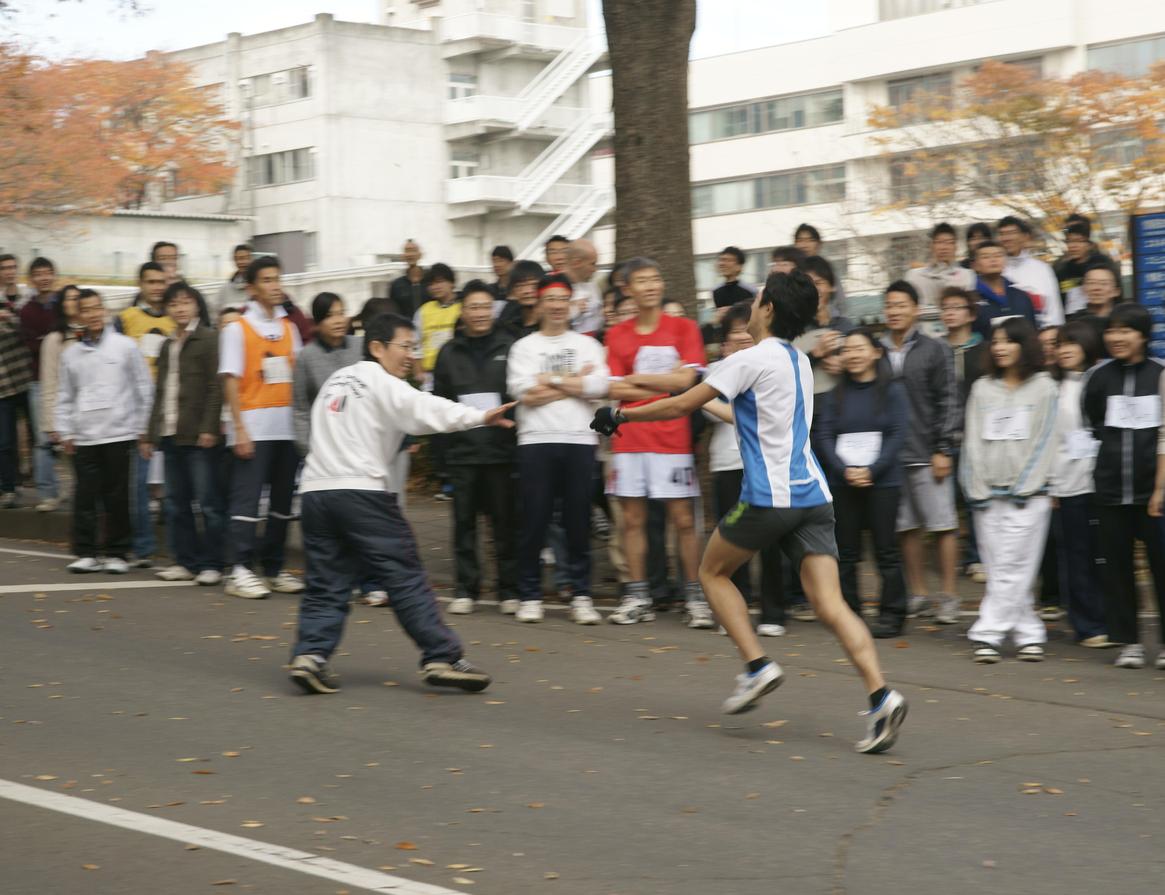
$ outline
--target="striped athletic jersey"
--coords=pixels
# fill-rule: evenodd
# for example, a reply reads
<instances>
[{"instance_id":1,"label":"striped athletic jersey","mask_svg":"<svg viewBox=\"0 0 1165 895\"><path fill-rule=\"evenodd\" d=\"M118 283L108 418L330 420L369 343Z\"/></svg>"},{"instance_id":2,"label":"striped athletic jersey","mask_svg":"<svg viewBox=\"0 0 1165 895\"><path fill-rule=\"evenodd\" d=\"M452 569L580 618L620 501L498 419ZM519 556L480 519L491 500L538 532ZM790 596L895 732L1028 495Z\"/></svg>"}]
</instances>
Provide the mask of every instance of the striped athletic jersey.
<instances>
[{"instance_id":1,"label":"striped athletic jersey","mask_svg":"<svg viewBox=\"0 0 1165 895\"><path fill-rule=\"evenodd\" d=\"M832 498L823 472L810 447L810 426L813 416L813 376L809 358L786 341L770 336L754 347L734 353L717 365L705 382L733 404L739 446L744 468L741 501L752 506L775 508L807 508L831 502Z\"/></svg>"}]
</instances>

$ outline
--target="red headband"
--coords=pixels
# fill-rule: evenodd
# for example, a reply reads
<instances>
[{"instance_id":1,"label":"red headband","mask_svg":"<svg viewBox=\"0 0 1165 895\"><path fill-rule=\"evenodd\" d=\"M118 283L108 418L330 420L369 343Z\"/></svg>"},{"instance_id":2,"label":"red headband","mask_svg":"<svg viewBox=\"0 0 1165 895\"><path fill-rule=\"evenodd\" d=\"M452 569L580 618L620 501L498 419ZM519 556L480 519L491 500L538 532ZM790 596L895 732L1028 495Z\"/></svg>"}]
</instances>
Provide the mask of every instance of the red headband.
<instances>
[{"instance_id":1,"label":"red headband","mask_svg":"<svg viewBox=\"0 0 1165 895\"><path fill-rule=\"evenodd\" d=\"M568 286L561 282L556 281L547 284L539 288L538 293L538 297L540 298L549 290L557 288L560 289L566 289L572 293L574 291Z\"/></svg>"}]
</instances>

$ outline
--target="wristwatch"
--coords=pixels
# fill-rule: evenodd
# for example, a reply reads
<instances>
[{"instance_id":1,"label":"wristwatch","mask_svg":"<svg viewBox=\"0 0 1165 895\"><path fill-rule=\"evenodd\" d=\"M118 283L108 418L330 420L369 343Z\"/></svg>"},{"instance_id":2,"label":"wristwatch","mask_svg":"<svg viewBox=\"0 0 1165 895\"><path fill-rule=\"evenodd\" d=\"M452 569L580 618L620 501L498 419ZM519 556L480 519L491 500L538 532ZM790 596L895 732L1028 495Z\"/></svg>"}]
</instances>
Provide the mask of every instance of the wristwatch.
<instances>
[{"instance_id":1,"label":"wristwatch","mask_svg":"<svg viewBox=\"0 0 1165 895\"><path fill-rule=\"evenodd\" d=\"M556 374L551 377L550 382L552 386L556 387L560 387L563 383L564 379L561 375Z\"/></svg>"}]
</instances>

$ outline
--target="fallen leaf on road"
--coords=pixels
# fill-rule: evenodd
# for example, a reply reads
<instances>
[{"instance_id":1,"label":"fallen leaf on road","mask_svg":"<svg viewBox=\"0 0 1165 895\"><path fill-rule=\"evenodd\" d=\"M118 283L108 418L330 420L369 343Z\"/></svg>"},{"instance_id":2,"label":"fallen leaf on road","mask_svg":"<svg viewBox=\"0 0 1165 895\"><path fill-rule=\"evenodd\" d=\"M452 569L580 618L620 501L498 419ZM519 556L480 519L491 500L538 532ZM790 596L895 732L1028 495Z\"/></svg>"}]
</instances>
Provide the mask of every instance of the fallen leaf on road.
<instances>
[{"instance_id":1,"label":"fallen leaf on road","mask_svg":"<svg viewBox=\"0 0 1165 895\"><path fill-rule=\"evenodd\" d=\"M491 705L501 705L505 704L505 701L499 700L486 700L484 704Z\"/></svg>"},{"instance_id":2,"label":"fallen leaf on road","mask_svg":"<svg viewBox=\"0 0 1165 895\"><path fill-rule=\"evenodd\" d=\"M241 823L241 827L248 828L259 828L265 825L263 822L255 821L245 821Z\"/></svg>"},{"instance_id":3,"label":"fallen leaf on road","mask_svg":"<svg viewBox=\"0 0 1165 895\"><path fill-rule=\"evenodd\" d=\"M462 877L454 877L452 881L455 883L462 885L473 885L475 884L473 880Z\"/></svg>"},{"instance_id":4,"label":"fallen leaf on road","mask_svg":"<svg viewBox=\"0 0 1165 895\"><path fill-rule=\"evenodd\" d=\"M88 871L92 871L100 869L100 865L88 863L82 865L81 864L82 868Z\"/></svg>"},{"instance_id":5,"label":"fallen leaf on road","mask_svg":"<svg viewBox=\"0 0 1165 895\"><path fill-rule=\"evenodd\" d=\"M1055 787L1044 787L1043 790L1046 794L1059 795L1063 794L1063 790Z\"/></svg>"},{"instance_id":6,"label":"fallen leaf on road","mask_svg":"<svg viewBox=\"0 0 1165 895\"><path fill-rule=\"evenodd\" d=\"M296 803L307 805L316 804L316 799L312 797L308 796L304 796L296 799Z\"/></svg>"},{"instance_id":7,"label":"fallen leaf on road","mask_svg":"<svg viewBox=\"0 0 1165 895\"><path fill-rule=\"evenodd\" d=\"M768 728L778 728L783 726L788 723L787 720L777 720L769 722L764 722L761 726Z\"/></svg>"},{"instance_id":8,"label":"fallen leaf on road","mask_svg":"<svg viewBox=\"0 0 1165 895\"><path fill-rule=\"evenodd\" d=\"M446 865L446 869L460 870L464 870L471 865L465 864L459 864L450 864Z\"/></svg>"},{"instance_id":9,"label":"fallen leaf on road","mask_svg":"<svg viewBox=\"0 0 1165 895\"><path fill-rule=\"evenodd\" d=\"M38 781L50 781L58 779L56 776L52 775L43 774L41 775L37 775L34 779Z\"/></svg>"},{"instance_id":10,"label":"fallen leaf on road","mask_svg":"<svg viewBox=\"0 0 1165 895\"><path fill-rule=\"evenodd\" d=\"M746 800L752 800L759 799L759 793L748 793L745 797Z\"/></svg>"},{"instance_id":11,"label":"fallen leaf on road","mask_svg":"<svg viewBox=\"0 0 1165 895\"><path fill-rule=\"evenodd\" d=\"M544 875L544 879L549 880L555 880L560 878L560 875L556 872L545 872Z\"/></svg>"},{"instance_id":12,"label":"fallen leaf on road","mask_svg":"<svg viewBox=\"0 0 1165 895\"><path fill-rule=\"evenodd\" d=\"M395 849L408 851L417 850L417 846L413 843L408 841L404 841L394 844Z\"/></svg>"},{"instance_id":13,"label":"fallen leaf on road","mask_svg":"<svg viewBox=\"0 0 1165 895\"><path fill-rule=\"evenodd\" d=\"M545 804L540 802L532 802L527 805L528 808L533 809L540 809L546 806Z\"/></svg>"},{"instance_id":14,"label":"fallen leaf on road","mask_svg":"<svg viewBox=\"0 0 1165 895\"><path fill-rule=\"evenodd\" d=\"M233 879L226 879L222 880L214 881L210 884L213 886L226 886L235 885L237 881Z\"/></svg>"},{"instance_id":15,"label":"fallen leaf on road","mask_svg":"<svg viewBox=\"0 0 1165 895\"><path fill-rule=\"evenodd\" d=\"M236 751L229 751L221 753L224 757L233 758L239 757L241 753Z\"/></svg>"},{"instance_id":16,"label":"fallen leaf on road","mask_svg":"<svg viewBox=\"0 0 1165 895\"><path fill-rule=\"evenodd\" d=\"M434 862L428 859L424 858L410 858L410 863L423 866L432 866Z\"/></svg>"},{"instance_id":17,"label":"fallen leaf on road","mask_svg":"<svg viewBox=\"0 0 1165 895\"><path fill-rule=\"evenodd\" d=\"M380 865L377 869L384 871L388 871L398 869L393 865Z\"/></svg>"},{"instance_id":18,"label":"fallen leaf on road","mask_svg":"<svg viewBox=\"0 0 1165 895\"><path fill-rule=\"evenodd\" d=\"M207 769L198 769L191 772L192 774L199 775L215 775L215 771Z\"/></svg>"}]
</instances>

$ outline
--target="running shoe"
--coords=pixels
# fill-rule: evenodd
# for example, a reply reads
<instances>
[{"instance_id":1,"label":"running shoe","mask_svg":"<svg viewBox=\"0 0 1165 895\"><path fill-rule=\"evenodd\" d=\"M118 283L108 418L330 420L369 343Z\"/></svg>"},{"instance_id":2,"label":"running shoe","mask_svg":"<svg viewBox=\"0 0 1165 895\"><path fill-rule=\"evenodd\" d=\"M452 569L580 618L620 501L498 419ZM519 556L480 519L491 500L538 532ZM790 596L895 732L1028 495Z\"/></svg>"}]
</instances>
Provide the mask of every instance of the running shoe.
<instances>
[{"instance_id":1,"label":"running shoe","mask_svg":"<svg viewBox=\"0 0 1165 895\"><path fill-rule=\"evenodd\" d=\"M541 600L526 600L521 602L516 614L516 620L525 623L538 623L544 620L544 610Z\"/></svg>"},{"instance_id":2,"label":"running shoe","mask_svg":"<svg viewBox=\"0 0 1165 895\"><path fill-rule=\"evenodd\" d=\"M385 591L374 591L364 594L363 599L364 604L373 607L382 607L389 604L389 594Z\"/></svg>"},{"instance_id":3,"label":"running shoe","mask_svg":"<svg viewBox=\"0 0 1165 895\"><path fill-rule=\"evenodd\" d=\"M1086 648L1099 649L1107 648L1113 645L1106 634L1100 634L1084 638L1079 641L1079 645Z\"/></svg>"},{"instance_id":4,"label":"running shoe","mask_svg":"<svg viewBox=\"0 0 1165 895\"><path fill-rule=\"evenodd\" d=\"M908 605L907 618L913 618L930 616L933 612L929 596L923 595L911 595L908 599Z\"/></svg>"},{"instance_id":5,"label":"running shoe","mask_svg":"<svg viewBox=\"0 0 1165 895\"><path fill-rule=\"evenodd\" d=\"M1064 614L1062 609L1058 606L1049 605L1040 608L1039 613L1040 618L1044 621L1058 621Z\"/></svg>"},{"instance_id":6,"label":"running shoe","mask_svg":"<svg viewBox=\"0 0 1165 895\"><path fill-rule=\"evenodd\" d=\"M156 577L164 581L190 581L194 579L195 575L183 566L175 564L158 571L155 573Z\"/></svg>"},{"instance_id":7,"label":"running shoe","mask_svg":"<svg viewBox=\"0 0 1165 895\"><path fill-rule=\"evenodd\" d=\"M222 573L217 569L205 569L199 572L195 579L196 584L202 586L216 586L222 582Z\"/></svg>"},{"instance_id":8,"label":"running shoe","mask_svg":"<svg viewBox=\"0 0 1165 895\"><path fill-rule=\"evenodd\" d=\"M327 661L320 656L309 654L296 656L293 660L290 672L290 678L302 689L309 694L324 693L335 693L340 689L338 676L332 672Z\"/></svg>"},{"instance_id":9,"label":"running shoe","mask_svg":"<svg viewBox=\"0 0 1165 895\"><path fill-rule=\"evenodd\" d=\"M1163 649L1158 655L1155 662L1155 669L1161 671L1165 671L1165 649Z\"/></svg>"},{"instance_id":10,"label":"running shoe","mask_svg":"<svg viewBox=\"0 0 1165 895\"><path fill-rule=\"evenodd\" d=\"M154 564L152 558L148 556L138 557L129 562L127 566L134 568L145 569L152 568Z\"/></svg>"},{"instance_id":11,"label":"running shoe","mask_svg":"<svg viewBox=\"0 0 1165 895\"><path fill-rule=\"evenodd\" d=\"M1045 651L1042 645L1038 644L1028 644L1018 648L1016 654L1017 660L1028 662L1042 662L1045 656Z\"/></svg>"},{"instance_id":12,"label":"running shoe","mask_svg":"<svg viewBox=\"0 0 1165 895\"><path fill-rule=\"evenodd\" d=\"M521 601L514 599L504 599L499 604L499 610L502 615L515 615L520 607Z\"/></svg>"},{"instance_id":13,"label":"running shoe","mask_svg":"<svg viewBox=\"0 0 1165 895\"><path fill-rule=\"evenodd\" d=\"M236 566L224 589L225 594L245 599L265 599L270 595L270 591L260 578L249 569L241 566Z\"/></svg>"},{"instance_id":14,"label":"running shoe","mask_svg":"<svg viewBox=\"0 0 1165 895\"><path fill-rule=\"evenodd\" d=\"M125 559L117 557L108 558L104 563L104 569L107 573L120 575L125 574L129 571L130 566Z\"/></svg>"},{"instance_id":15,"label":"running shoe","mask_svg":"<svg viewBox=\"0 0 1165 895\"><path fill-rule=\"evenodd\" d=\"M786 635L786 629L783 625L762 623L757 626L756 631L757 635L763 637L777 637Z\"/></svg>"},{"instance_id":16,"label":"running shoe","mask_svg":"<svg viewBox=\"0 0 1165 895\"><path fill-rule=\"evenodd\" d=\"M57 510L59 506L59 500L55 498L46 498L38 503L35 508L37 512L51 512Z\"/></svg>"},{"instance_id":17,"label":"running shoe","mask_svg":"<svg viewBox=\"0 0 1165 895\"><path fill-rule=\"evenodd\" d=\"M295 594L303 592L305 588L303 581L286 570L281 570L277 575L267 578L266 582L271 591L280 593Z\"/></svg>"},{"instance_id":18,"label":"running shoe","mask_svg":"<svg viewBox=\"0 0 1165 895\"><path fill-rule=\"evenodd\" d=\"M67 571L74 573L91 573L103 571L104 563L93 557L82 557L67 565Z\"/></svg>"},{"instance_id":19,"label":"running shoe","mask_svg":"<svg viewBox=\"0 0 1165 895\"><path fill-rule=\"evenodd\" d=\"M594 607L592 599L588 596L576 596L571 600L570 613L571 621L580 625L595 625L601 622L601 616Z\"/></svg>"},{"instance_id":20,"label":"running shoe","mask_svg":"<svg viewBox=\"0 0 1165 895\"><path fill-rule=\"evenodd\" d=\"M973 581L977 583L986 583L987 577L984 565L980 562L966 564L965 575Z\"/></svg>"},{"instance_id":21,"label":"running shoe","mask_svg":"<svg viewBox=\"0 0 1165 895\"><path fill-rule=\"evenodd\" d=\"M611 623L625 625L654 621L655 617L651 600L628 596L623 598L619 606L608 618Z\"/></svg>"},{"instance_id":22,"label":"running shoe","mask_svg":"<svg viewBox=\"0 0 1165 895\"><path fill-rule=\"evenodd\" d=\"M951 625L958 624L960 620L961 602L958 596L943 595L938 598L938 604L935 613L935 623L942 625Z\"/></svg>"},{"instance_id":23,"label":"running shoe","mask_svg":"<svg viewBox=\"0 0 1165 895\"><path fill-rule=\"evenodd\" d=\"M999 662L1002 658L1000 651L994 646L986 643L975 643L972 655L973 660L979 664L994 664Z\"/></svg>"},{"instance_id":24,"label":"running shoe","mask_svg":"<svg viewBox=\"0 0 1165 895\"><path fill-rule=\"evenodd\" d=\"M736 685L734 691L722 704L722 712L726 714L740 714L754 709L761 698L776 689L782 684L784 677L782 669L775 661L771 661L756 672L746 672L736 676Z\"/></svg>"},{"instance_id":25,"label":"running shoe","mask_svg":"<svg viewBox=\"0 0 1165 895\"><path fill-rule=\"evenodd\" d=\"M897 739L900 728L908 713L908 703L898 691L889 689L877 707L861 712L862 716L866 717L868 725L868 736L855 744L855 750L861 753L874 754L885 752L893 746Z\"/></svg>"},{"instance_id":26,"label":"running shoe","mask_svg":"<svg viewBox=\"0 0 1165 895\"><path fill-rule=\"evenodd\" d=\"M1115 667L1136 669L1143 668L1145 663L1144 650L1142 644L1132 644L1124 646L1113 663Z\"/></svg>"},{"instance_id":27,"label":"running shoe","mask_svg":"<svg viewBox=\"0 0 1165 895\"><path fill-rule=\"evenodd\" d=\"M448 609L449 614L462 615L466 615L471 614L474 610L474 600L469 597L457 597L450 602Z\"/></svg>"},{"instance_id":28,"label":"running shoe","mask_svg":"<svg viewBox=\"0 0 1165 895\"><path fill-rule=\"evenodd\" d=\"M794 620L800 622L812 622L816 621L816 615L811 605L807 603L803 603L794 606L790 611L789 615Z\"/></svg>"},{"instance_id":29,"label":"running shoe","mask_svg":"<svg viewBox=\"0 0 1165 895\"><path fill-rule=\"evenodd\" d=\"M685 603L685 612L687 619L687 627L694 629L710 629L716 626L711 610L707 602L703 600L692 600Z\"/></svg>"},{"instance_id":30,"label":"running shoe","mask_svg":"<svg viewBox=\"0 0 1165 895\"><path fill-rule=\"evenodd\" d=\"M463 658L451 664L444 662L430 662L425 664L421 671L424 681L432 686L451 687L470 692L481 692L491 683L491 677Z\"/></svg>"}]
</instances>

